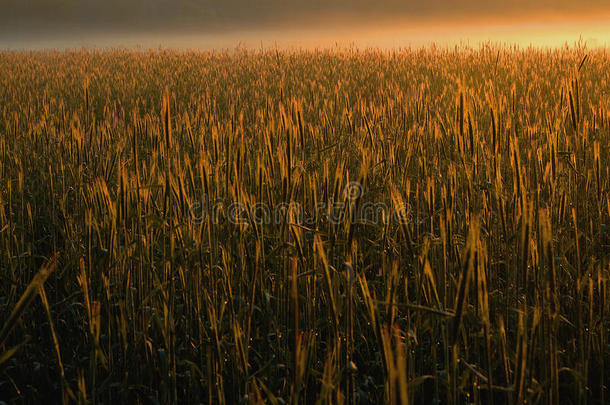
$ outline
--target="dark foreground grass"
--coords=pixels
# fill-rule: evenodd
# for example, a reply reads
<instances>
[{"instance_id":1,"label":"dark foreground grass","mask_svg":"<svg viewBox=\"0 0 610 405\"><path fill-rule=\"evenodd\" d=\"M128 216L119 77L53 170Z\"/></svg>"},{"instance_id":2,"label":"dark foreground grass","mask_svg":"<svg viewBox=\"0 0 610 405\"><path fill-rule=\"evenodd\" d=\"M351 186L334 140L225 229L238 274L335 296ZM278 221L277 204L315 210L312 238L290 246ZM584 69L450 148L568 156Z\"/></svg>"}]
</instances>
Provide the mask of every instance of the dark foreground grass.
<instances>
[{"instance_id":1,"label":"dark foreground grass","mask_svg":"<svg viewBox=\"0 0 610 405\"><path fill-rule=\"evenodd\" d=\"M0 400L19 403L65 402L98 403L376 403L427 404L496 403L601 404L608 401L610 229L610 54L586 49L532 50L487 47L466 49L383 52L330 51L197 53L127 52L0 53Z\"/></svg>"}]
</instances>

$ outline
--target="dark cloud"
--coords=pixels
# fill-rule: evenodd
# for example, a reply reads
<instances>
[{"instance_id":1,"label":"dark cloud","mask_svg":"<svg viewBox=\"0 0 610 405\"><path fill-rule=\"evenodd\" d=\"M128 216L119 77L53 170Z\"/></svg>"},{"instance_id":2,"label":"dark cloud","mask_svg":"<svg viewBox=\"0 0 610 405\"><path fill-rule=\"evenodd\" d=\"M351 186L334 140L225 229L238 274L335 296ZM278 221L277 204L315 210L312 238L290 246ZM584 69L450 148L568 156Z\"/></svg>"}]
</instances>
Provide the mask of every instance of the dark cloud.
<instances>
[{"instance_id":1,"label":"dark cloud","mask_svg":"<svg viewBox=\"0 0 610 405\"><path fill-rule=\"evenodd\" d=\"M219 27L237 24L259 25L278 24L288 24L291 19L303 20L316 18L320 16L373 17L402 15L416 17L453 16L519 14L525 15L543 10L549 10L561 13L580 12L594 12L601 9L610 10L608 0L587 0L583 1L565 0L508 0L492 2L483 0L326 0L291 1L283 0L6 0L0 0L1 7L0 20L4 25L19 26L40 25L60 28L73 26L114 27L153 27L157 25L171 26L184 24L202 27Z\"/></svg>"},{"instance_id":2,"label":"dark cloud","mask_svg":"<svg viewBox=\"0 0 610 405\"><path fill-rule=\"evenodd\" d=\"M429 21L468 17L482 18L519 17L537 16L543 19L549 12L564 15L610 12L610 2L606 0L509 0L490 2L486 0L313 0L303 1L273 0L0 0L0 37L18 37L33 34L68 34L103 31L109 32L142 31L192 30L209 33L239 29L255 29L290 26L328 25L365 22L369 25L374 25L386 18L409 18Z\"/></svg>"}]
</instances>

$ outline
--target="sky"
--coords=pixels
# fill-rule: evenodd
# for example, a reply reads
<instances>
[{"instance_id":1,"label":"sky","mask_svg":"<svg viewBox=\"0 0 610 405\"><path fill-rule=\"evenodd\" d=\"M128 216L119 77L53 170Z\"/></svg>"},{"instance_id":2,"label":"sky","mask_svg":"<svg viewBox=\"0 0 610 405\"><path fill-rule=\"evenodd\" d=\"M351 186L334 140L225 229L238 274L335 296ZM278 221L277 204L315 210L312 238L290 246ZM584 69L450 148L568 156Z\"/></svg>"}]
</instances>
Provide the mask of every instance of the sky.
<instances>
[{"instance_id":1,"label":"sky","mask_svg":"<svg viewBox=\"0 0 610 405\"><path fill-rule=\"evenodd\" d=\"M560 46L582 40L590 46L610 46L610 1L606 0L372 0L61 0L0 0L0 49L107 47L123 46L132 47L218 48L249 47L326 47L340 45L348 46L393 48L397 47L463 43L474 45L485 42L515 43L522 46Z\"/></svg>"}]
</instances>

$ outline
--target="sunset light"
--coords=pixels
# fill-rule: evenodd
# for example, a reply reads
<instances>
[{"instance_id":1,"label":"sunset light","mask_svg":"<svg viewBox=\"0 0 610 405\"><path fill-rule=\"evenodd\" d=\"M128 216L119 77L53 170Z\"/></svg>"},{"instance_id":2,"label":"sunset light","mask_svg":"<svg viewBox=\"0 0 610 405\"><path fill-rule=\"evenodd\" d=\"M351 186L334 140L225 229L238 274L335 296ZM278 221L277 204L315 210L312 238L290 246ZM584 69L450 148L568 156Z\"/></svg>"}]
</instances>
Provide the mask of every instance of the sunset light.
<instances>
[{"instance_id":1,"label":"sunset light","mask_svg":"<svg viewBox=\"0 0 610 405\"><path fill-rule=\"evenodd\" d=\"M0 404L219 405L607 405L610 401L610 6L609 0L0 0Z\"/></svg>"}]
</instances>

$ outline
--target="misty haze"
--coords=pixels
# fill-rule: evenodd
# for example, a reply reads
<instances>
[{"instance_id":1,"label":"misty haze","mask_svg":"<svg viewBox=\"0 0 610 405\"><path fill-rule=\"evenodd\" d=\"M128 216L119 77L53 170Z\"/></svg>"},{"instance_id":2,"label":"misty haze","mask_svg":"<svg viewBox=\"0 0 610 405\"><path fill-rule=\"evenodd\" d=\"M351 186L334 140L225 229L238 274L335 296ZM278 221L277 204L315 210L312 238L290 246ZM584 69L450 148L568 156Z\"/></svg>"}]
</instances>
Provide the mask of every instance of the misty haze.
<instances>
[{"instance_id":1,"label":"misty haze","mask_svg":"<svg viewBox=\"0 0 610 405\"><path fill-rule=\"evenodd\" d=\"M485 41L518 43L522 45L561 45L585 39L595 46L602 46L610 39L605 28L610 20L610 6L607 1L593 0L578 2L565 0L541 1L512 0L494 3L477 0L461 1L458 8L449 0L411 1L387 0L377 2L365 0L349 1L345 0L300 2L272 0L257 1L233 0L219 2L212 0L134 0L130 1L66 0L4 0L0 17L0 47L7 49L32 48L126 47L172 47L204 49L243 47L327 47L335 45L369 47L421 46L432 43L444 45L465 42L474 45Z\"/></svg>"}]
</instances>

